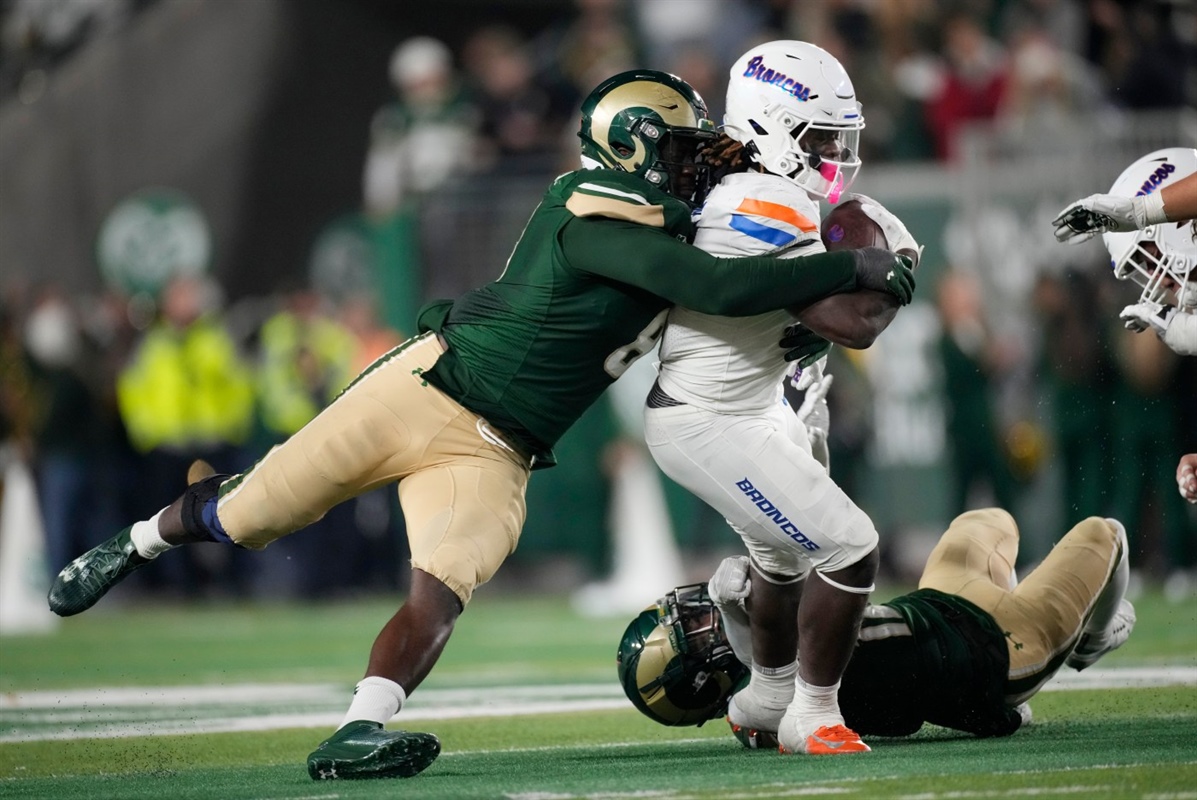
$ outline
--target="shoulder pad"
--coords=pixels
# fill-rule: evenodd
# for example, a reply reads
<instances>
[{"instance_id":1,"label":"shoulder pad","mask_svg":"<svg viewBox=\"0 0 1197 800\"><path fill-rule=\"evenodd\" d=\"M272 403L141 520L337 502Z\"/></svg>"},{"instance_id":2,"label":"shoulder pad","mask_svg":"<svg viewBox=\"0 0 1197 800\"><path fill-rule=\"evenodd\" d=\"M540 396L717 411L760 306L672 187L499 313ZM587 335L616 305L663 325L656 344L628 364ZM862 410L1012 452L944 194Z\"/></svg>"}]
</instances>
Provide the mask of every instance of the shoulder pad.
<instances>
[{"instance_id":1,"label":"shoulder pad","mask_svg":"<svg viewBox=\"0 0 1197 800\"><path fill-rule=\"evenodd\" d=\"M743 174L723 181L709 194L698 223L697 244L707 251L722 255L749 254L783 250L819 242L819 207L805 192L791 182L774 176ZM813 251L805 248L804 253Z\"/></svg>"},{"instance_id":2,"label":"shoulder pad","mask_svg":"<svg viewBox=\"0 0 1197 800\"><path fill-rule=\"evenodd\" d=\"M654 227L673 228L682 220L689 221L690 209L686 204L657 189L644 180L631 174L607 169L581 170L559 179L557 185L566 208L577 217L601 217L621 220Z\"/></svg>"}]
</instances>

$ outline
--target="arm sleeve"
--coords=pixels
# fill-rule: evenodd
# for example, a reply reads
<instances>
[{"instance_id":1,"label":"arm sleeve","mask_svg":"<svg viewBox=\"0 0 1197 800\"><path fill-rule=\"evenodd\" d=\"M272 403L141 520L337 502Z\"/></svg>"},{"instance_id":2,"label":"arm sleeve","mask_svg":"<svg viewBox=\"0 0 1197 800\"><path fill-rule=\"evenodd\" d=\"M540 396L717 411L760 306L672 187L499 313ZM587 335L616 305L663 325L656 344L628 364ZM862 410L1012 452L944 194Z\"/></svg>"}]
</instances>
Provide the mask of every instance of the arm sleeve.
<instances>
[{"instance_id":1,"label":"arm sleeve","mask_svg":"<svg viewBox=\"0 0 1197 800\"><path fill-rule=\"evenodd\" d=\"M748 316L783 308L805 306L830 295L856 290L855 261L849 250L787 259L765 256L722 258L711 256L698 248L674 239L660 229L608 219L574 219L562 229L560 242L569 265L577 270L629 284L701 313L726 316Z\"/></svg>"},{"instance_id":2,"label":"arm sleeve","mask_svg":"<svg viewBox=\"0 0 1197 800\"><path fill-rule=\"evenodd\" d=\"M1175 314L1171 320L1162 338L1166 345L1178 354L1190 356L1197 355L1197 313L1193 313L1181 311Z\"/></svg>"}]
</instances>

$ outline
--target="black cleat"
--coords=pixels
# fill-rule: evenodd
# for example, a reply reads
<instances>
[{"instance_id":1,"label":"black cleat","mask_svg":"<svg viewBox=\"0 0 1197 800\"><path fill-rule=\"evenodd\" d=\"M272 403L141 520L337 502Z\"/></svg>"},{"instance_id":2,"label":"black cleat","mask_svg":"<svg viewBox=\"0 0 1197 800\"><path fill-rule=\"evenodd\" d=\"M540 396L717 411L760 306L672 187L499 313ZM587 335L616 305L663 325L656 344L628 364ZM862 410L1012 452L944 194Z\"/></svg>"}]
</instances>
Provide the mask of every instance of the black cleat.
<instances>
[{"instance_id":1,"label":"black cleat","mask_svg":"<svg viewBox=\"0 0 1197 800\"><path fill-rule=\"evenodd\" d=\"M113 538L78 557L64 568L56 578L48 594L49 605L52 611L60 616L71 616L87 610L97 602L114 586L130 574L151 561L138 554L131 539L131 526L125 528Z\"/></svg>"},{"instance_id":2,"label":"black cleat","mask_svg":"<svg viewBox=\"0 0 1197 800\"><path fill-rule=\"evenodd\" d=\"M308 771L312 780L381 778L414 776L430 766L440 753L440 743L437 737L430 733L385 730L381 724L373 721L355 721L346 724L321 744L307 759Z\"/></svg>"}]
</instances>

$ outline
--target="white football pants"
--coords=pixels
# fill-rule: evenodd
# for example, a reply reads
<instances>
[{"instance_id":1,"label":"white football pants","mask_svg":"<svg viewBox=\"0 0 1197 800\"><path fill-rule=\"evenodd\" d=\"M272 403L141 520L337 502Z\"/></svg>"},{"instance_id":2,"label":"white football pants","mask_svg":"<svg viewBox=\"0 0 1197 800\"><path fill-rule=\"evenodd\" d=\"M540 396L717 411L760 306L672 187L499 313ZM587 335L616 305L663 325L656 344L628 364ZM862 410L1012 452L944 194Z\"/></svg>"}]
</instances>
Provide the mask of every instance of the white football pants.
<instances>
[{"instance_id":1,"label":"white football pants","mask_svg":"<svg viewBox=\"0 0 1197 800\"><path fill-rule=\"evenodd\" d=\"M789 576L806 574L811 567L828 574L856 563L876 547L879 537L871 520L832 479L812 455L806 429L789 407L779 404L767 412L743 416L708 411L689 405L645 409L645 440L662 471L723 515L744 541L755 564L771 573Z\"/></svg>"}]
</instances>

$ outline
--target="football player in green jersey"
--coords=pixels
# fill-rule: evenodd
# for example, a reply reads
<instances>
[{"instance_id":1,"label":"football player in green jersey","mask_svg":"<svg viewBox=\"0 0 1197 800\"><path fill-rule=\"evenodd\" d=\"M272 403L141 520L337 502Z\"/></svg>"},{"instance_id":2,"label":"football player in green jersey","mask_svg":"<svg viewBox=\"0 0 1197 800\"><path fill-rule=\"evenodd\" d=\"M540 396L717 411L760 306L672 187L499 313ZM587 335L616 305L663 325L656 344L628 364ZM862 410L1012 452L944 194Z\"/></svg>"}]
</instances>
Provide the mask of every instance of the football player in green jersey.
<instances>
[{"instance_id":1,"label":"football player in green jersey","mask_svg":"<svg viewBox=\"0 0 1197 800\"><path fill-rule=\"evenodd\" d=\"M636 69L603 81L583 103L580 135L585 168L556 178L528 222L499 278L453 301L432 303L419 313L420 334L374 362L310 423L241 475L200 475L175 503L81 556L61 571L49 594L52 610L66 616L88 609L119 581L170 547L207 540L258 549L321 518L332 507L372 488L396 482L407 525L412 567L409 597L378 635L342 726L307 758L313 779L411 776L429 767L441 750L435 735L383 728L431 671L476 587L488 581L517 544L525 515L524 490L531 470L553 465L553 444L630 364L654 345L672 304L737 317L778 308L799 308L829 295L865 289L887 291L906 304L914 288L908 259L877 248L783 260L767 257L720 259L692 246L691 202L702 185L697 149L714 134L704 102L686 82L666 73Z\"/></svg>"},{"instance_id":2,"label":"football player in green jersey","mask_svg":"<svg viewBox=\"0 0 1197 800\"><path fill-rule=\"evenodd\" d=\"M901 736L914 734L925 722L982 736L1009 736L1030 719L1028 701L1064 664L1081 671L1127 640L1135 623L1134 607L1125 598L1129 574L1125 528L1116 520L1091 517L1073 526L1038 567L1018 582L1013 569L1018 549L1018 527L1010 514L998 507L967 511L953 521L930 555L916 591L867 608L839 693L840 708L849 727L864 735ZM706 586L679 587L631 622L619 646L618 665L620 680L631 702L650 718L667 725L695 725L724 714L729 699L747 677L752 651L748 624L752 610L751 580L745 556L726 558ZM747 748L777 747L776 731L750 730L732 724L733 733Z\"/></svg>"}]
</instances>

